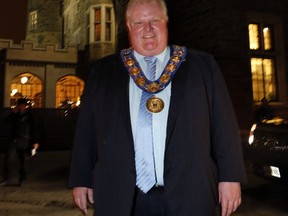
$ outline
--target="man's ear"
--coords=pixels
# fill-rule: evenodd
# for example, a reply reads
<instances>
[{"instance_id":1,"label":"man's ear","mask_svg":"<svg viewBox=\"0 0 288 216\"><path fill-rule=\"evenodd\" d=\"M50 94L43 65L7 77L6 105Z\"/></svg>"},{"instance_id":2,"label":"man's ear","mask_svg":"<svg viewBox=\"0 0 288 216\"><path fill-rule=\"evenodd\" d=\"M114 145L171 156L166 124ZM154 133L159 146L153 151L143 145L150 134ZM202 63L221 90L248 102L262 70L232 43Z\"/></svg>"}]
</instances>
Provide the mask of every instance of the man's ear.
<instances>
[{"instance_id":1,"label":"man's ear","mask_svg":"<svg viewBox=\"0 0 288 216\"><path fill-rule=\"evenodd\" d=\"M131 28L131 24L128 22L127 21L125 27L126 25L126 30L129 32Z\"/></svg>"}]
</instances>

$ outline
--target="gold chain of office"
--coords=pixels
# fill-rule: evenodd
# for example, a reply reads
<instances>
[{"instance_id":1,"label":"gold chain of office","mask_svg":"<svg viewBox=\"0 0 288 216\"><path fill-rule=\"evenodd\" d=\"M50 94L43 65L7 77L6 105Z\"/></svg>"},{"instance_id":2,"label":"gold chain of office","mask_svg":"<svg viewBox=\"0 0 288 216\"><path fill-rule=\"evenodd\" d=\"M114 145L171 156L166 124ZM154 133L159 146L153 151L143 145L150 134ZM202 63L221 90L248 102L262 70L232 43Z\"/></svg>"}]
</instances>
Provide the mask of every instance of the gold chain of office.
<instances>
[{"instance_id":1,"label":"gold chain of office","mask_svg":"<svg viewBox=\"0 0 288 216\"><path fill-rule=\"evenodd\" d=\"M165 67L160 76L157 80L153 81L147 79L141 68L139 64L133 55L133 49L131 48L125 49L121 51L121 57L125 67L137 86L141 89L151 94L156 94L164 90L166 86L170 83L173 77L183 61L185 61L187 51L186 47L174 45L171 48L171 55L169 60Z\"/></svg>"}]
</instances>

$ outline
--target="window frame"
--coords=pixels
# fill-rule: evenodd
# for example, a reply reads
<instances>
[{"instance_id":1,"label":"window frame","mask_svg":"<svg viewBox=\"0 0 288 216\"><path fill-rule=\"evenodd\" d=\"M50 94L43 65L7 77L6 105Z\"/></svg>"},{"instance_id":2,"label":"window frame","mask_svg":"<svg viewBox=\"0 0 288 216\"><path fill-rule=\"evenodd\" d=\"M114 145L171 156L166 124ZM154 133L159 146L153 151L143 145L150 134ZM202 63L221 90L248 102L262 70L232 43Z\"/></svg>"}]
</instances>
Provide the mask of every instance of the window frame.
<instances>
[{"instance_id":1,"label":"window frame","mask_svg":"<svg viewBox=\"0 0 288 216\"><path fill-rule=\"evenodd\" d=\"M85 85L85 83L82 79L77 76L73 74L69 74L59 78L56 82L55 91L56 92L55 97L55 107L57 108L66 107L70 104L71 108L75 108L79 106L80 106L81 99ZM64 106L65 102L70 102L65 105ZM79 104L76 103L79 102Z\"/></svg>"},{"instance_id":2,"label":"window frame","mask_svg":"<svg viewBox=\"0 0 288 216\"><path fill-rule=\"evenodd\" d=\"M89 22L87 26L88 38L87 36L88 42L89 43L104 43L102 42L109 43L115 43L115 16L113 6L113 4L98 4L90 7L89 20ZM95 40L96 35L95 34L95 23L96 25L95 16L95 11L96 9L100 9L101 16L100 23L100 38L99 40ZM110 26L110 40L107 40L106 35L107 35L107 31L106 24L107 24L106 17L106 10L110 8L111 13L110 14L110 18L109 22Z\"/></svg>"},{"instance_id":3,"label":"window frame","mask_svg":"<svg viewBox=\"0 0 288 216\"><path fill-rule=\"evenodd\" d=\"M253 84L252 75L251 62L252 58L273 59L274 61L274 69L275 85L277 98L274 102L276 103L287 102L287 85L285 81L286 80L285 67L285 56L284 58L285 50L282 48L284 47L283 32L283 27L281 18L279 16L272 14L261 13L255 12L248 12L247 21L248 52L251 77L252 93L253 102L257 104L261 102L254 99ZM259 33L260 47L256 50L250 49L249 24L259 24ZM271 36L272 49L266 50L264 48L264 39L262 29L267 26L271 28L273 33Z\"/></svg>"},{"instance_id":4,"label":"window frame","mask_svg":"<svg viewBox=\"0 0 288 216\"><path fill-rule=\"evenodd\" d=\"M37 10L30 12L29 15L29 30L32 31L37 29L38 19L38 15Z\"/></svg>"},{"instance_id":5,"label":"window frame","mask_svg":"<svg viewBox=\"0 0 288 216\"><path fill-rule=\"evenodd\" d=\"M10 85L10 106L13 107L16 103L20 96L28 99L29 101L33 102L32 104L32 108L43 108L44 106L44 102L43 104L44 98L44 93L43 95L44 88L44 84L42 79L37 75L28 71L17 75L12 78ZM22 78L27 76L27 80L23 83L22 84L21 78ZM16 94L12 93L14 89L17 89Z\"/></svg>"}]
</instances>

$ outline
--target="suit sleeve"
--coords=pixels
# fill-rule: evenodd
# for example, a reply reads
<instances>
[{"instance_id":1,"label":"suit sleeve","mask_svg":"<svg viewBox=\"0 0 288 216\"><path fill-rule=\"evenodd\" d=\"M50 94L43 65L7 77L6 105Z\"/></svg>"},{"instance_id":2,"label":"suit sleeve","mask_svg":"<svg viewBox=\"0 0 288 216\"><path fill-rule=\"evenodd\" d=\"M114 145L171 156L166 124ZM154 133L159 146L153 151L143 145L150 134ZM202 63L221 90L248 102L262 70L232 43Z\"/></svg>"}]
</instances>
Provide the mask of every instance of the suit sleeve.
<instances>
[{"instance_id":1,"label":"suit sleeve","mask_svg":"<svg viewBox=\"0 0 288 216\"><path fill-rule=\"evenodd\" d=\"M97 84L97 75L95 70L96 66L94 66L90 72L85 86L83 96L81 102L81 106L76 127L72 152L69 179L68 185L70 188L77 187L84 187L93 188L93 173L92 173L95 161L97 160L97 143L95 138L94 115L95 109L93 112L93 92L95 91Z\"/></svg>"},{"instance_id":2,"label":"suit sleeve","mask_svg":"<svg viewBox=\"0 0 288 216\"><path fill-rule=\"evenodd\" d=\"M210 56L211 81L210 96L210 103L212 143L212 147L215 159L218 167L219 177L219 182L246 182L246 178L243 157L239 126L234 112L234 108L228 91L226 86L225 81L219 68L213 57Z\"/></svg>"}]
</instances>

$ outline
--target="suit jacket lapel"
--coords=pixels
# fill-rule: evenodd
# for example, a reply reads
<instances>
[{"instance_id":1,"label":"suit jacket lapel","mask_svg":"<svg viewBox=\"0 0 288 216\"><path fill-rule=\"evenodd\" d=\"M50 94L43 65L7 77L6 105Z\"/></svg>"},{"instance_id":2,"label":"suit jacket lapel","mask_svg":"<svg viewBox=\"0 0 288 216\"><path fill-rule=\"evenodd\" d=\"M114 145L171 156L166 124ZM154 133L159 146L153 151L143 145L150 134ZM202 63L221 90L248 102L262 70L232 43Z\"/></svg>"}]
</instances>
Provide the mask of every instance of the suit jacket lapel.
<instances>
[{"instance_id":1,"label":"suit jacket lapel","mask_svg":"<svg viewBox=\"0 0 288 216\"><path fill-rule=\"evenodd\" d=\"M172 82L171 93L171 97L169 111L168 116L166 140L166 147L168 146L177 118L179 111L184 104L185 88L186 83L187 67L184 61L173 78ZM117 82L120 87L121 91L118 92L117 97L120 109L121 117L124 124L125 130L130 141L132 149L133 147L133 137L130 118L129 94L129 77L128 73L123 65L121 60L119 59L115 65L115 70L118 70L120 73L119 80Z\"/></svg>"},{"instance_id":2,"label":"suit jacket lapel","mask_svg":"<svg viewBox=\"0 0 288 216\"><path fill-rule=\"evenodd\" d=\"M133 148L133 138L131 124L130 115L129 96L129 78L130 78L120 58L118 62L115 66L115 70L118 70L120 74L119 79L117 82L121 91L119 91L117 95L117 99L119 104L120 111L119 112L125 128L124 129L126 132L132 146Z\"/></svg>"},{"instance_id":3,"label":"suit jacket lapel","mask_svg":"<svg viewBox=\"0 0 288 216\"><path fill-rule=\"evenodd\" d=\"M167 126L166 143L166 148L169 144L169 143L178 115L179 111L180 111L182 106L184 106L184 102L186 79L187 71L185 62L183 62L173 78L172 82L171 93L170 105L169 109Z\"/></svg>"}]
</instances>

